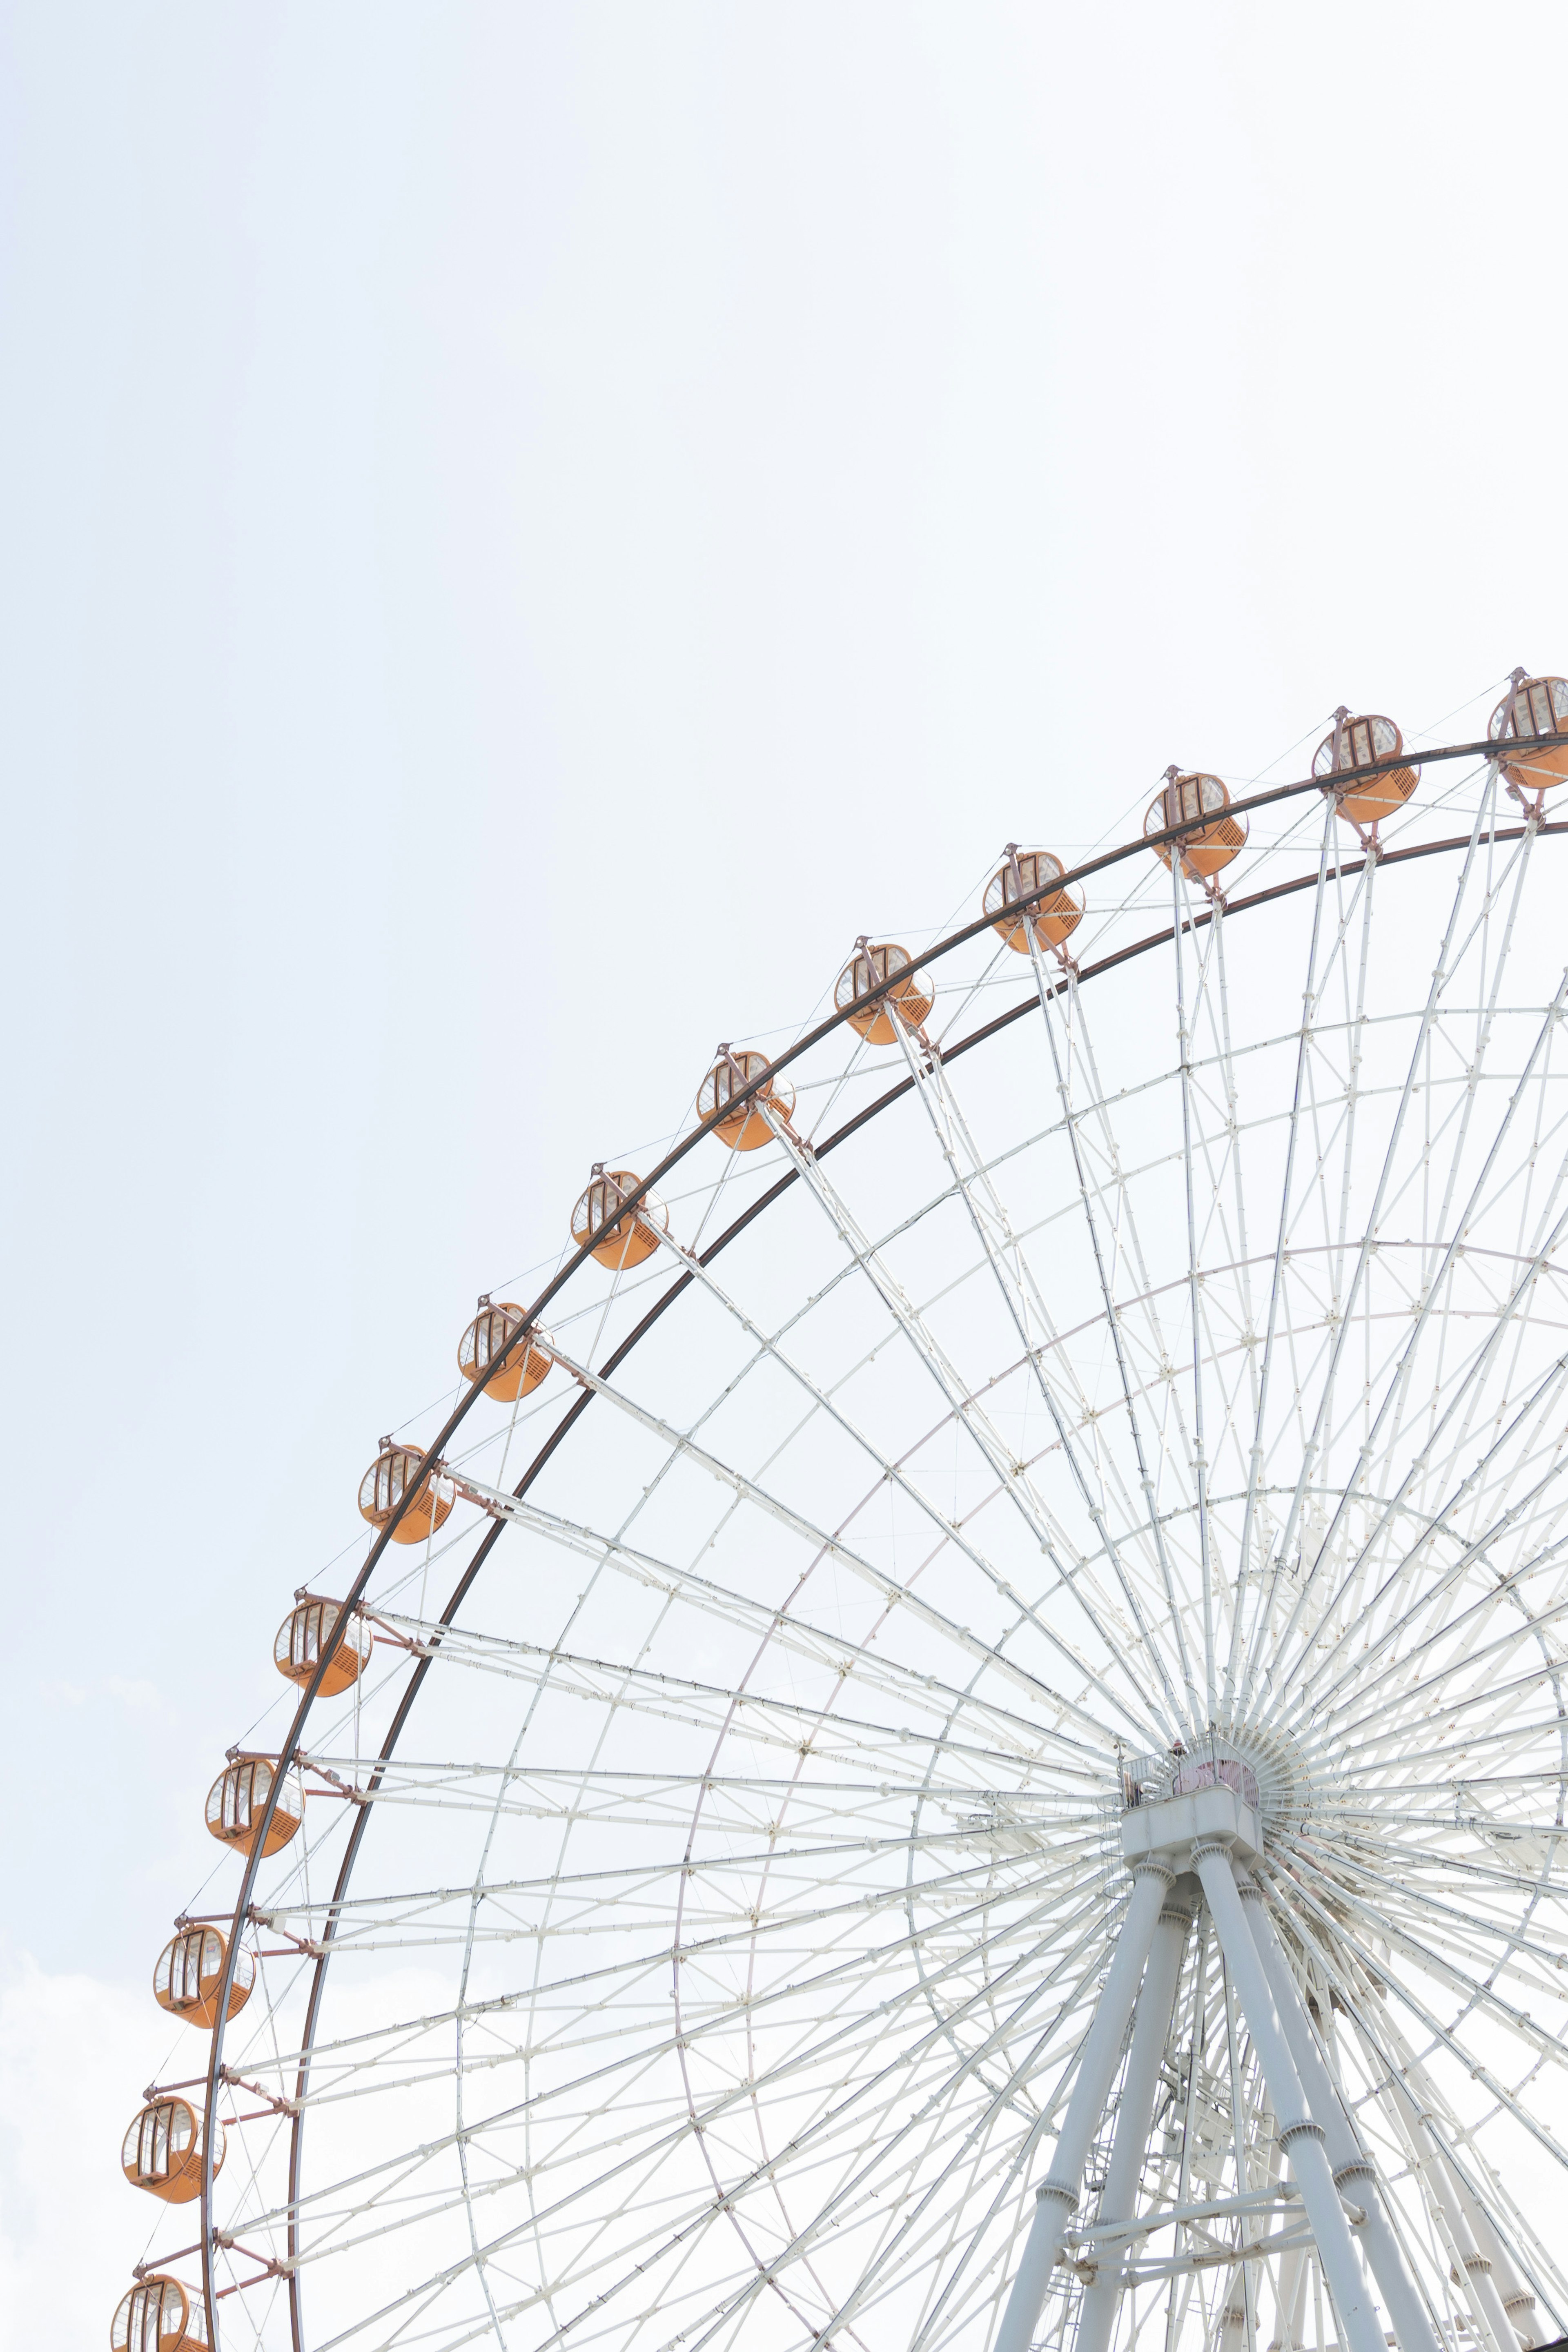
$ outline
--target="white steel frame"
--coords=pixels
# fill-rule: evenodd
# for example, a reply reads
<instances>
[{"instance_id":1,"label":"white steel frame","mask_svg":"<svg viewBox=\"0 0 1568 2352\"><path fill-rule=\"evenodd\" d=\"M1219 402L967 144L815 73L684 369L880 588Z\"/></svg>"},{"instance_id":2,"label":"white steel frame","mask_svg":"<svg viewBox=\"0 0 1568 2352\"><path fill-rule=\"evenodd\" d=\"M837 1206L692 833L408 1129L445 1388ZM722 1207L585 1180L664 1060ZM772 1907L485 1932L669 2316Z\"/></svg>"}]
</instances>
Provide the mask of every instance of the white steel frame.
<instances>
[{"instance_id":1,"label":"white steel frame","mask_svg":"<svg viewBox=\"0 0 1568 2352\"><path fill-rule=\"evenodd\" d=\"M310 1790L307 1836L265 1867L241 1927L259 1948L258 1998L226 2028L216 2061L232 2157L211 2192L214 2316L226 2346L791 2347L1228 2352L1512 2352L1564 2327L1568 2284L1506 2168L1565 2168L1568 1517L1568 979L1545 945L1563 851L1506 806L1486 763L1440 770L1366 856L1319 796L1281 808L1234 883L1307 877L1287 916L1242 915L1145 859L1123 898L1091 906L1071 948L1107 959L1164 916L1169 940L1094 990L1029 933L1022 959L988 936L943 967L935 1011L879 1055L837 1032L795 1070L798 1106L762 1153L711 1155L647 1267L614 1277L584 1264L551 1307L552 1380L510 1412L484 1404L441 1468L458 1506L444 1535L374 1571L372 1668L346 1698L314 1704L300 1753ZM1228 1816L1144 1851L1136 1841L1184 1803L1182 1773ZM488 1528L484 1577L436 1620L425 1594ZM1023 984L1032 1009L988 1044L969 1038ZM1387 855L1459 830L1458 845L1417 866ZM1259 1790L1249 1817L1220 1768Z\"/></svg>"}]
</instances>

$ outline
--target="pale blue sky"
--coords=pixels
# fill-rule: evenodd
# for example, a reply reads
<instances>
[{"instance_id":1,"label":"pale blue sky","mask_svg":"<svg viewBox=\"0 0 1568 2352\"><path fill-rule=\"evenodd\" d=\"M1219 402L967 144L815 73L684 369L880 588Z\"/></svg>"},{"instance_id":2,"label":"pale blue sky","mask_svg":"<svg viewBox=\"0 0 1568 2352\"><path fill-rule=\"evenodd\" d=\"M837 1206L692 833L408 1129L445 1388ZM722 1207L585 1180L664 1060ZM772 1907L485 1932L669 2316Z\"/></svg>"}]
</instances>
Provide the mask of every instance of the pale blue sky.
<instances>
[{"instance_id":1,"label":"pale blue sky","mask_svg":"<svg viewBox=\"0 0 1568 2352\"><path fill-rule=\"evenodd\" d=\"M269 1643L294 1587L361 1537L353 1495L379 1435L444 1392L473 1297L555 1256L590 1160L657 1139L682 1116L714 1043L802 1018L862 929L916 935L962 910L1001 841L1120 838L1170 759L1254 775L1347 700L1445 735L1513 663L1568 669L1561 554L1563 16L1559 8L749 5L13 0L0 11L0 457L4 477L0 715L7 788L5 1422L12 1449L4 2062L13 2089L62 2084L105 2210L106 2316L142 2221L115 2179L114 2144L160 2039L145 1983L171 1916L211 1866L200 1803L225 1747L278 1692ZM53 2144L21 2131L10 2273L25 2303L58 2257L29 2187Z\"/></svg>"}]
</instances>

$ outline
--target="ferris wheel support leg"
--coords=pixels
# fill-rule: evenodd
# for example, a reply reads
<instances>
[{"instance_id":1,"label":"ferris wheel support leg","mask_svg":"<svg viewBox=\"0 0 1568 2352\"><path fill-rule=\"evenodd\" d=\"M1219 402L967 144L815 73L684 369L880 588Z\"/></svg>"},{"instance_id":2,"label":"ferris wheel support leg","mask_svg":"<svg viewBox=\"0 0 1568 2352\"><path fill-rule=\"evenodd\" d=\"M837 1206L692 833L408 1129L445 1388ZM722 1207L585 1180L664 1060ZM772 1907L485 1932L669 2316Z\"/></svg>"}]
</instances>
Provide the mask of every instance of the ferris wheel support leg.
<instances>
[{"instance_id":1,"label":"ferris wheel support leg","mask_svg":"<svg viewBox=\"0 0 1568 2352\"><path fill-rule=\"evenodd\" d=\"M1536 2298L1519 2279L1484 2208L1479 2205L1474 2208L1479 2251L1492 2263L1491 2278L1499 2293L1504 2312L1520 2344L1529 2352L1542 2341L1542 2331L1536 2323Z\"/></svg>"},{"instance_id":2,"label":"ferris wheel support leg","mask_svg":"<svg viewBox=\"0 0 1568 2352\"><path fill-rule=\"evenodd\" d=\"M1221 2352L1241 2352L1246 2341L1246 2309L1242 2272L1238 2266L1233 2275L1227 2301L1224 2311L1220 2339Z\"/></svg>"},{"instance_id":3,"label":"ferris wheel support leg","mask_svg":"<svg viewBox=\"0 0 1568 2352\"><path fill-rule=\"evenodd\" d=\"M1279 2125L1278 2137L1295 2175L1328 2287L1338 2315L1341 2344L1351 2352L1384 2352L1384 2331L1364 2282L1324 2142L1323 2127L1313 2118L1279 2021L1237 1884L1227 1840L1198 1840L1192 1853L1229 1973L1250 2032Z\"/></svg>"},{"instance_id":4,"label":"ferris wheel support leg","mask_svg":"<svg viewBox=\"0 0 1568 2352\"><path fill-rule=\"evenodd\" d=\"M1282 2257L1278 2294L1278 2331L1268 2352L1301 2352L1304 2345L1303 2320L1308 2275L1307 2257L1294 2250Z\"/></svg>"},{"instance_id":5,"label":"ferris wheel support leg","mask_svg":"<svg viewBox=\"0 0 1568 2352\"><path fill-rule=\"evenodd\" d=\"M1530 2348L1541 2340L1541 2330L1535 2324L1536 2298L1523 2286L1483 2204L1447 2154L1432 2118L1436 2095L1422 2064L1407 2053L1407 2069L1425 2106L1426 2137L1434 2148L1438 2168L1450 2183L1453 2200L1468 2231L1462 2228L1458 2234L1475 2247L1476 2263L1467 2253L1466 2263L1487 2298L1495 2296L1504 2329L1501 2340L1505 2352L1512 2352L1516 2341Z\"/></svg>"},{"instance_id":6,"label":"ferris wheel support leg","mask_svg":"<svg viewBox=\"0 0 1568 2352\"><path fill-rule=\"evenodd\" d=\"M1139 2189L1159 2082L1159 2073L1168 2040L1184 1950L1197 1903L1196 1885L1189 1878L1180 1881L1160 1910L1151 1953L1137 1998L1131 2050L1116 2116L1112 2146L1099 2215L1101 2223L1135 2220ZM1119 2275L1125 2253L1119 2246L1112 2251L1084 2294L1078 2329L1077 2352L1108 2352L1122 2290Z\"/></svg>"},{"instance_id":7,"label":"ferris wheel support leg","mask_svg":"<svg viewBox=\"0 0 1568 2352\"><path fill-rule=\"evenodd\" d=\"M1482 2247L1482 2217L1447 2158L1426 2113L1417 2113L1417 2145L1424 2142L1430 2157L1426 2169L1427 2183L1443 2209L1473 2299L1500 2352L1514 2352L1520 2339L1504 2305L1491 2259Z\"/></svg>"},{"instance_id":8,"label":"ferris wheel support leg","mask_svg":"<svg viewBox=\"0 0 1568 2352\"><path fill-rule=\"evenodd\" d=\"M1535 2308L1534 2298L1522 2290L1482 2208L1448 2157L1435 2125L1436 2096L1426 2072L1400 2036L1393 2034L1405 2078L1394 2077L1395 2088L1407 2108L1416 2147L1426 2156L1423 2169L1427 2188L1441 2210L1481 2319L1496 2340L1500 2352L1513 2352L1521 2342L1531 2346L1537 2338L1530 2323Z\"/></svg>"},{"instance_id":9,"label":"ferris wheel support leg","mask_svg":"<svg viewBox=\"0 0 1568 2352\"><path fill-rule=\"evenodd\" d=\"M995 2340L994 2352L1028 2352L1071 2213L1076 2209L1084 2168L1103 2113L1168 1889L1176 1874L1160 1863L1146 1859L1134 1865L1132 1890L1108 1973L1081 2050L1076 2077L1047 2175L1037 2192L1034 2216Z\"/></svg>"},{"instance_id":10,"label":"ferris wheel support leg","mask_svg":"<svg viewBox=\"0 0 1568 2352\"><path fill-rule=\"evenodd\" d=\"M1340 2097L1320 2049L1259 1885L1238 1869L1236 1874L1262 1968L1312 2116L1323 2130L1326 2151L1336 2185L1343 2184L1366 2213L1361 2232L1364 2249L1401 2352L1439 2352L1438 2340L1390 2224L1376 2174Z\"/></svg>"}]
</instances>

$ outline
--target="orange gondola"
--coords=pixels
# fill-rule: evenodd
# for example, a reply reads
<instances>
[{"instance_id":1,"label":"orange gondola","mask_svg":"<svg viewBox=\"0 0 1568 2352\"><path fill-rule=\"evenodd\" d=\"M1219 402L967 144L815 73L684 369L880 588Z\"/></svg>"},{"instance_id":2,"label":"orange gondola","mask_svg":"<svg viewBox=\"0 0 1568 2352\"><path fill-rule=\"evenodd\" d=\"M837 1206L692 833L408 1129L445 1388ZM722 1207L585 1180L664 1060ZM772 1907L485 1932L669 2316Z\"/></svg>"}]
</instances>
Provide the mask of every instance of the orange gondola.
<instances>
[{"instance_id":1,"label":"orange gondola","mask_svg":"<svg viewBox=\"0 0 1568 2352\"><path fill-rule=\"evenodd\" d=\"M358 1499L361 1515L378 1530L387 1526L407 1491L413 1490L413 1499L392 1532L392 1540L405 1544L422 1542L440 1528L452 1510L454 1497L439 1480L433 1466L426 1468L420 1448L395 1443L391 1437L384 1437L376 1459L362 1478Z\"/></svg>"},{"instance_id":2,"label":"orange gondola","mask_svg":"<svg viewBox=\"0 0 1568 2352\"><path fill-rule=\"evenodd\" d=\"M232 1761L213 1785L206 1799L205 1818L209 1832L220 1841L248 1853L252 1849L273 1784L276 1770L269 1759L255 1758ZM262 1851L268 1857L289 1843L302 1826L305 1806L303 1785L297 1771L284 1773L282 1785Z\"/></svg>"},{"instance_id":3,"label":"orange gondola","mask_svg":"<svg viewBox=\"0 0 1568 2352\"><path fill-rule=\"evenodd\" d=\"M279 1671L299 1687L307 1687L313 1677L323 1649L329 1644L343 1613L343 1603L304 1595L279 1628L274 1644L274 1661ZM319 1686L320 1696L335 1696L353 1685L369 1661L374 1642L370 1630L357 1612L351 1612Z\"/></svg>"},{"instance_id":4,"label":"orange gondola","mask_svg":"<svg viewBox=\"0 0 1568 2352\"><path fill-rule=\"evenodd\" d=\"M1175 842L1152 843L1162 862L1170 868L1175 849L1184 873L1193 880L1206 881L1237 856L1247 837L1247 819L1229 814L1230 793L1220 777L1200 772L1184 773L1173 768L1167 770L1165 785L1147 811L1143 830L1145 837L1190 822L1194 829L1181 835Z\"/></svg>"},{"instance_id":5,"label":"orange gondola","mask_svg":"<svg viewBox=\"0 0 1568 2352\"><path fill-rule=\"evenodd\" d=\"M140 2110L129 2127L122 2145L122 2168L131 2184L172 2203L189 2203L200 2194L203 2159L203 2137L201 2114L184 2098L172 2095L155 2099ZM214 2173L221 2169L226 2147L221 2123L214 2133Z\"/></svg>"},{"instance_id":6,"label":"orange gondola","mask_svg":"<svg viewBox=\"0 0 1568 2352\"><path fill-rule=\"evenodd\" d=\"M223 1933L210 1926L192 1926L179 1930L159 1957L153 1978L154 1997L162 2007L183 2021L207 2030L216 2023L218 1998L228 1946ZM233 2018L249 1999L255 1980L255 1960L243 1944L237 1948L225 2017Z\"/></svg>"},{"instance_id":7,"label":"orange gondola","mask_svg":"<svg viewBox=\"0 0 1568 2352\"><path fill-rule=\"evenodd\" d=\"M208 2342L205 2311L199 2298L192 2294L181 2282L167 2274L153 2274L139 2281L124 2296L116 2310L111 2326L111 2352L206 2352Z\"/></svg>"},{"instance_id":8,"label":"orange gondola","mask_svg":"<svg viewBox=\"0 0 1568 2352\"><path fill-rule=\"evenodd\" d=\"M596 1164L590 1182L574 1207L571 1227L573 1242L581 1248L600 1227L606 1227L591 1254L596 1261L616 1271L631 1268L649 1257L659 1246L660 1230L668 1233L668 1213L662 1202L652 1192L645 1194L636 1210L616 1217L617 1208L641 1185L642 1179L632 1171L606 1171Z\"/></svg>"},{"instance_id":9,"label":"orange gondola","mask_svg":"<svg viewBox=\"0 0 1568 2352\"><path fill-rule=\"evenodd\" d=\"M1506 747L1500 756L1504 774L1520 791L1542 794L1568 778L1568 679L1552 676L1532 677L1515 668L1508 694L1493 713L1488 729L1490 740Z\"/></svg>"},{"instance_id":10,"label":"orange gondola","mask_svg":"<svg viewBox=\"0 0 1568 2352\"><path fill-rule=\"evenodd\" d=\"M1374 714L1352 716L1342 708L1336 714L1336 726L1319 746L1312 760L1312 772L1332 793L1338 814L1358 826L1375 824L1381 818L1396 814L1413 794L1419 778L1419 768L1406 764L1353 782L1357 772L1396 756L1403 749L1402 732L1391 719Z\"/></svg>"},{"instance_id":11,"label":"orange gondola","mask_svg":"<svg viewBox=\"0 0 1568 2352\"><path fill-rule=\"evenodd\" d=\"M871 1045L889 1045L898 1042L899 1031L891 1007L896 1002L898 1024L907 1030L918 1030L932 1009L935 992L928 974L914 971L907 949L895 943L871 944L864 941L840 973L835 990L835 1007L847 1011L848 1024ZM891 973L900 975L886 990L881 987ZM871 992L881 989L882 992L873 997Z\"/></svg>"},{"instance_id":12,"label":"orange gondola","mask_svg":"<svg viewBox=\"0 0 1568 2352\"><path fill-rule=\"evenodd\" d=\"M509 1404L531 1392L548 1374L552 1360L536 1330L513 1348L498 1371L488 1370L524 1328L527 1319L522 1308L511 1302L493 1302L488 1293L479 1297L476 1316L464 1331L458 1352L458 1368L466 1381L483 1386L488 1396Z\"/></svg>"},{"instance_id":13,"label":"orange gondola","mask_svg":"<svg viewBox=\"0 0 1568 2352\"><path fill-rule=\"evenodd\" d=\"M982 910L993 919L993 928L1016 952L1030 953L1030 934L1041 949L1054 949L1062 945L1082 919L1083 908L1080 899L1067 888L1047 892L1026 915L1006 912L1019 900L1060 879L1065 870L1055 856L1042 850L1021 850L1010 845L1006 857L985 888Z\"/></svg>"},{"instance_id":14,"label":"orange gondola","mask_svg":"<svg viewBox=\"0 0 1568 2352\"><path fill-rule=\"evenodd\" d=\"M795 1106L795 1089L785 1081L763 1078L769 1066L766 1057L752 1050L727 1055L714 1065L702 1082L696 1106L699 1119L706 1118L742 1094L757 1078L764 1081L731 1111L717 1119L713 1132L732 1150L752 1150L773 1139L773 1130L763 1108L764 1104L787 1123Z\"/></svg>"}]
</instances>

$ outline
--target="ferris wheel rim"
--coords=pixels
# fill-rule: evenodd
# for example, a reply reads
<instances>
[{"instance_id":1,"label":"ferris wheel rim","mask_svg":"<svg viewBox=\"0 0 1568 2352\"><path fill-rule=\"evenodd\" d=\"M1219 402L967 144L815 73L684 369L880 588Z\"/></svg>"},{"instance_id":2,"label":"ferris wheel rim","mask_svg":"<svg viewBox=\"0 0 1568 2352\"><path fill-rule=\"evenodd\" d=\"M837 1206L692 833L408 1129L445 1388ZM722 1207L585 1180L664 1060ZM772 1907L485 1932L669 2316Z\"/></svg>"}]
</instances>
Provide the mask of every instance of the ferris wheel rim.
<instances>
[{"instance_id":1,"label":"ferris wheel rim","mask_svg":"<svg viewBox=\"0 0 1568 2352\"><path fill-rule=\"evenodd\" d=\"M251 1899L267 1825L264 1818L237 1901L207 2080L208 2110L216 2105L227 2015L227 1979ZM1213 909L1202 909L1081 968L1077 978L1087 982L1214 920ZM789 1167L699 1254L707 1265L798 1181L799 1170ZM211 2150L204 2158L201 2205L202 2262L208 2320L215 2347L217 2340ZM683 1267L605 1360L605 1374L617 1369L696 1277ZM1180 826L1120 845L1042 887L1037 898L1150 850L1191 828ZM718 1113L690 1129L616 1210L614 1222L637 1205L718 1124ZM418 1658L372 1769L374 1779L392 1762L434 1654ZM824 1156L908 1095L915 1082L907 1072L814 1149ZM514 1492L524 1496L595 1396L585 1389L569 1405L530 1464ZM949 1062L1039 1010L1039 998L1032 992L942 1049ZM315 1960L301 2048L301 2081L309 2071L336 1931L330 1922L324 1949ZM285 1768L300 1752L305 1725L333 1653L326 1648L281 1747L268 1817ZM504 1525L497 1521L488 1529L454 1585L437 1622L447 1628L470 1592ZM1321 870L1312 869L1224 903L1226 913L1237 916L1321 884ZM369 1549L337 1622L340 1630L366 1588L409 1498L407 1494ZM801 1037L752 1082L748 1094L847 1022L849 1008L842 1008ZM601 1234L595 1231L572 1254L524 1316L524 1333L586 1260ZM1473 834L1376 851L1378 866L1466 849L1475 837ZM1231 803L1238 814L1324 789L1320 778L1309 777ZM956 929L917 958L922 966L980 937L994 926L988 916ZM334 1889L334 1902L347 1892L372 1808L359 1806ZM1568 821L1549 822L1538 812L1521 824L1484 828L1489 841L1518 840L1531 834L1568 834ZM303 2110L293 2117L289 2160L290 2254L303 2150ZM1420 761L1470 759L1498 767L1497 749L1488 741L1420 751ZM436 1458L481 1391L477 1384L463 1395L423 1458ZM287 2269L290 2326L295 2352L304 2352L296 2265ZM1350 877L1369 862L1362 856L1332 859L1331 871ZM1394 768L1410 761L1404 751L1380 765Z\"/></svg>"}]
</instances>

